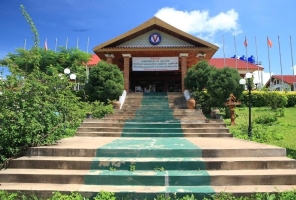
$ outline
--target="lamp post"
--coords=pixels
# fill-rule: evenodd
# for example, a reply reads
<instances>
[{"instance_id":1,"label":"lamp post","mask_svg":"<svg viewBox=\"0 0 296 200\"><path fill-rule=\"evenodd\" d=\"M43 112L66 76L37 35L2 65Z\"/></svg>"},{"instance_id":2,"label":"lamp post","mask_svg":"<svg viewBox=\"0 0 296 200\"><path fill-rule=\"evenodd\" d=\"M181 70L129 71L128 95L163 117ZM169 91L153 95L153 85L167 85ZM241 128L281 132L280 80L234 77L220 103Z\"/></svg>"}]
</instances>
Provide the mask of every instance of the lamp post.
<instances>
[{"instance_id":1,"label":"lamp post","mask_svg":"<svg viewBox=\"0 0 296 200\"><path fill-rule=\"evenodd\" d=\"M64 70L64 74L68 77L69 76L70 81L74 81L76 84L76 74L72 73L73 74L70 74L71 72L69 68L65 68ZM75 84L74 90L76 90L76 86Z\"/></svg>"},{"instance_id":2,"label":"lamp post","mask_svg":"<svg viewBox=\"0 0 296 200\"><path fill-rule=\"evenodd\" d=\"M249 120L248 131L248 136L251 141L252 137L252 132L251 115L251 99L252 101L251 93L252 87L251 82L252 74L248 72L245 77L247 80L247 86L249 99L248 97L249 116ZM255 79L254 77L253 82L255 85L255 89L256 89L259 82L259 81L256 77ZM246 80L244 79L240 79L239 83L242 85L245 85L246 84Z\"/></svg>"}]
</instances>

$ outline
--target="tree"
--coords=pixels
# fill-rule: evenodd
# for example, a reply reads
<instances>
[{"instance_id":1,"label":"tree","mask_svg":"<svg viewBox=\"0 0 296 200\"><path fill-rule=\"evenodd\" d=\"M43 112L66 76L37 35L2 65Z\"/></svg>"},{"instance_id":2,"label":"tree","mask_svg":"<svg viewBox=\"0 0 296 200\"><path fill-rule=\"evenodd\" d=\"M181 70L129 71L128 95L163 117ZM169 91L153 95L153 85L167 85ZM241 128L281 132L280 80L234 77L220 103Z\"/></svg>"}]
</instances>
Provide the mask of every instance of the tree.
<instances>
[{"instance_id":1,"label":"tree","mask_svg":"<svg viewBox=\"0 0 296 200\"><path fill-rule=\"evenodd\" d=\"M201 91L206 88L207 81L210 74L215 69L214 67L209 65L207 61L200 61L189 69L187 74L184 80L184 84L186 89L193 91Z\"/></svg>"},{"instance_id":2,"label":"tree","mask_svg":"<svg viewBox=\"0 0 296 200\"><path fill-rule=\"evenodd\" d=\"M229 97L232 92L236 98L240 98L244 89L239 83L239 81L241 78L237 70L232 68L226 67L225 68L213 70L210 74L206 85L207 90L210 95L215 101L214 100L215 105L212 106L223 107L225 102Z\"/></svg>"},{"instance_id":3,"label":"tree","mask_svg":"<svg viewBox=\"0 0 296 200\"><path fill-rule=\"evenodd\" d=\"M76 97L72 91L73 85L66 79L61 79L56 70L52 75L48 75L36 69L32 73L28 74L25 78L15 72L4 80L0 81L1 100L0 111L0 150L1 148L0 162L19 154L28 147L46 144L51 144L64 137L69 136L73 136L85 115L83 108L84 103L80 102L78 97Z\"/></svg>"},{"instance_id":4,"label":"tree","mask_svg":"<svg viewBox=\"0 0 296 200\"><path fill-rule=\"evenodd\" d=\"M96 66L91 69L89 76L89 80L85 87L85 91L90 101L94 101L98 100L103 102L107 102L109 100L113 100L118 99L121 94L122 94L124 87L123 85L124 81L122 72L119 69L116 65L110 64L104 61L100 61Z\"/></svg>"},{"instance_id":5,"label":"tree","mask_svg":"<svg viewBox=\"0 0 296 200\"><path fill-rule=\"evenodd\" d=\"M4 66L8 66L12 70L22 71L26 74L31 73L33 70L38 68L41 71L48 74L52 74L52 66L54 66L54 69L58 71L58 73L63 73L65 68L69 68L71 71L71 73L75 73L77 76L77 81L84 83L86 82L86 72L85 65L90 58L90 54L84 52L80 50L72 48L70 49L60 48L57 52L50 50L45 50L41 48L35 48L31 50L25 50L19 47L14 54L10 53L6 56L6 58L0 61L0 65Z\"/></svg>"}]
</instances>

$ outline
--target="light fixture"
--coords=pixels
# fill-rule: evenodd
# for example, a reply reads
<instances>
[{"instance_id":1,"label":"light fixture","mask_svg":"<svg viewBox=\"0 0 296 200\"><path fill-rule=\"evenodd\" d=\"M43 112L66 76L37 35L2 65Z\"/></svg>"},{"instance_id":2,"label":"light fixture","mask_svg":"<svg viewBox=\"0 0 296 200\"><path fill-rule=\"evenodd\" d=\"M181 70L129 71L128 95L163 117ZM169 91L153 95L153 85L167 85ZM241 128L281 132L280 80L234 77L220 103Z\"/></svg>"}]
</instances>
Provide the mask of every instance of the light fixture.
<instances>
[{"instance_id":1,"label":"light fixture","mask_svg":"<svg viewBox=\"0 0 296 200\"><path fill-rule=\"evenodd\" d=\"M70 74L70 69L69 68L65 68L64 71L64 72L66 75Z\"/></svg>"},{"instance_id":2,"label":"light fixture","mask_svg":"<svg viewBox=\"0 0 296 200\"><path fill-rule=\"evenodd\" d=\"M246 73L245 77L247 80L247 86L249 99L248 97L249 116L249 121L248 132L248 136L251 141L252 137L252 132L251 115L251 100L252 102L251 93L252 87L251 83L252 73L248 73L250 72ZM256 89L258 84L259 84L259 79L254 77L253 82L255 86L255 90ZM239 82L241 85L245 85L246 84L246 80L242 78Z\"/></svg>"}]
</instances>

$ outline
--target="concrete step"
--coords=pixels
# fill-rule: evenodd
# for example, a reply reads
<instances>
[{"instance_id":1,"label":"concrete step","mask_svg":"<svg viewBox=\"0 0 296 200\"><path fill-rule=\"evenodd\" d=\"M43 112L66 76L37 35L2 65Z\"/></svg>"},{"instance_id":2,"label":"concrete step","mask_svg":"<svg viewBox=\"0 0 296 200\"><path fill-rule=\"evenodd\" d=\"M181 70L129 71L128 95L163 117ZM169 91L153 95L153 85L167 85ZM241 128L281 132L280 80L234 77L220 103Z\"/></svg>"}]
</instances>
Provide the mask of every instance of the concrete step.
<instances>
[{"instance_id":1,"label":"concrete step","mask_svg":"<svg viewBox=\"0 0 296 200\"><path fill-rule=\"evenodd\" d=\"M173 128L177 128L181 126L183 128L213 128L224 127L225 129L226 125L223 123L211 123L213 124L207 123L168 123L170 124L166 123L115 123L97 122L83 122L80 127L116 127L120 128L125 127L136 127L147 128L151 127L162 128L166 128L169 124L169 127Z\"/></svg>"},{"instance_id":2,"label":"concrete step","mask_svg":"<svg viewBox=\"0 0 296 200\"><path fill-rule=\"evenodd\" d=\"M181 198L187 195L191 196L192 193L196 199L202 199L205 197L209 197L214 194L223 192L227 193L231 193L236 196L249 196L255 193L276 193L284 191L291 191L296 189L296 185L262 185L234 186L182 186L182 189L178 186L126 186L104 185L94 185L72 184L51 184L45 183L41 184L31 183L1 183L1 189L9 191L19 191L25 194L31 194L37 191L41 198L47 199L51 197L53 192L59 191L63 193L70 193L74 191L77 191L87 198L94 197L100 191L107 191L114 192L119 199L123 199L129 195L134 199L154 199L158 195L163 195L163 194L167 197L169 196L173 198L176 193L177 198Z\"/></svg>"},{"instance_id":3,"label":"concrete step","mask_svg":"<svg viewBox=\"0 0 296 200\"><path fill-rule=\"evenodd\" d=\"M132 126L120 128L116 127L79 127L76 132L115 132L134 133L229 133L229 129L225 127L221 127L217 128L218 127L212 128L182 128L181 126L178 128L172 128L168 126L167 124L168 128L164 128L154 127L152 124L151 127L144 128L138 127L130 127Z\"/></svg>"},{"instance_id":4,"label":"concrete step","mask_svg":"<svg viewBox=\"0 0 296 200\"><path fill-rule=\"evenodd\" d=\"M116 113L114 114L106 114L104 118L110 118L108 117L119 118L144 118L142 117L149 118L153 118L157 117L162 118L182 118L205 118L203 114L201 113L194 113L186 114L164 113L160 114L152 113Z\"/></svg>"},{"instance_id":5,"label":"concrete step","mask_svg":"<svg viewBox=\"0 0 296 200\"><path fill-rule=\"evenodd\" d=\"M194 120L203 120L206 118L202 115L198 116L174 116L174 117L166 115L161 116L161 115L150 116L140 117L129 115L117 115L113 116L111 115L107 115L102 119L108 119L106 120L113 119L120 119L124 120L129 119L135 119L135 121L139 121L163 122L168 121L175 120L175 121L179 119Z\"/></svg>"},{"instance_id":6,"label":"concrete step","mask_svg":"<svg viewBox=\"0 0 296 200\"><path fill-rule=\"evenodd\" d=\"M172 132L168 133L154 133L146 132L148 133L142 132L137 132L139 133L131 132L76 132L76 136L83 137L233 137L232 134L228 133L182 133L178 132L176 133Z\"/></svg>"},{"instance_id":7,"label":"concrete step","mask_svg":"<svg viewBox=\"0 0 296 200\"><path fill-rule=\"evenodd\" d=\"M90 169L94 170L109 170L110 167L114 167L117 170L130 170L130 165L136 165L136 170L151 170L155 169L158 170L162 167L166 170L242 170L251 169L255 170L260 169L292 169L296 168L296 160L291 159L284 157L249 157L245 158L231 157L227 157L211 158L207 157L203 158L197 157L172 157L154 158L124 157L64 157L42 156L37 156L25 157L26 156L13 160L9 164L8 168L37 169L59 169L82 170L86 170Z\"/></svg>"},{"instance_id":8,"label":"concrete step","mask_svg":"<svg viewBox=\"0 0 296 200\"><path fill-rule=\"evenodd\" d=\"M136 171L120 170L113 171L107 170L67 170L57 169L53 170L41 169L8 169L1 172L0 181L2 183L12 183L16 182L21 183L39 183L72 184L99 185L131 185L162 186L166 185L181 186L205 186L210 185L215 186L236 185L296 185L296 169L247 170L188 170L184 171L180 170L166 170L162 171L154 170L134 170Z\"/></svg>"},{"instance_id":9,"label":"concrete step","mask_svg":"<svg viewBox=\"0 0 296 200\"><path fill-rule=\"evenodd\" d=\"M125 127L140 127L147 128L151 127L166 128L169 124L169 127L176 128L180 127L181 126L183 128L217 128L221 127L224 128L226 127L225 123L180 123L148 123L138 123L130 122L122 123L124 122L114 123L110 123L105 121L102 121L98 122L84 122L80 125L81 129L83 127L116 127L120 128Z\"/></svg>"},{"instance_id":10,"label":"concrete step","mask_svg":"<svg viewBox=\"0 0 296 200\"><path fill-rule=\"evenodd\" d=\"M170 137L166 138L152 138L146 137L130 138L108 137L76 137L62 139L57 145L42 147L34 147L28 149L27 156L46 156L79 157L94 157L98 156L105 157L158 157L211 157L215 158L220 157L286 157L286 150L279 147L241 140L234 138L219 138L201 137L197 138L193 137L181 138Z\"/></svg>"}]
</instances>

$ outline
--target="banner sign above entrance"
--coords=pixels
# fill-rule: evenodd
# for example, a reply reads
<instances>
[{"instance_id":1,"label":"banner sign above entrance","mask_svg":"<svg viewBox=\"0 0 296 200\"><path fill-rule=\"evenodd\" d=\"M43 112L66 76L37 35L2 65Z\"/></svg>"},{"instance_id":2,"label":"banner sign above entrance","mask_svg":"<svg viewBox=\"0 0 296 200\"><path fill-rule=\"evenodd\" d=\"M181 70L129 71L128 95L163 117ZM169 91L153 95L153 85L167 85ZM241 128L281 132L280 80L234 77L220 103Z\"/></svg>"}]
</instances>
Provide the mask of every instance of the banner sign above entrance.
<instances>
[{"instance_id":1,"label":"banner sign above entrance","mask_svg":"<svg viewBox=\"0 0 296 200\"><path fill-rule=\"evenodd\" d=\"M132 70L135 71L161 71L178 70L178 57L133 57L132 60Z\"/></svg>"}]
</instances>

